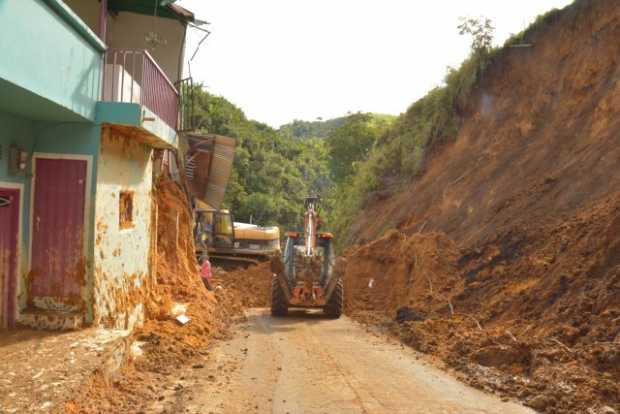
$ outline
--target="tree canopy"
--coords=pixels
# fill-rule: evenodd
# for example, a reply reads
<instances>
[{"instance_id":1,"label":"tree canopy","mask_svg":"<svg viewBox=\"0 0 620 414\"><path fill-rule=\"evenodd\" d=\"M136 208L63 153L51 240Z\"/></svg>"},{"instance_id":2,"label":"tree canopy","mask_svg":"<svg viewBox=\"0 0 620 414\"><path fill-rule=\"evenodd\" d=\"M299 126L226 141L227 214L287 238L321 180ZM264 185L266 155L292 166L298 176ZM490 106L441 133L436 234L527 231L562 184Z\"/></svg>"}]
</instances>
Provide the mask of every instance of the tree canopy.
<instances>
[{"instance_id":1,"label":"tree canopy","mask_svg":"<svg viewBox=\"0 0 620 414\"><path fill-rule=\"evenodd\" d=\"M297 228L303 223L303 200L306 195L323 193L331 184L328 163L327 146L324 140L313 138L301 140L280 132L265 124L247 119L243 111L223 97L213 95L204 90L200 85L194 89L195 116L194 123L201 131L229 136L237 139L237 145L233 170L225 198L225 207L232 211L237 221L253 222L263 225L279 225L285 228Z\"/></svg>"}]
</instances>

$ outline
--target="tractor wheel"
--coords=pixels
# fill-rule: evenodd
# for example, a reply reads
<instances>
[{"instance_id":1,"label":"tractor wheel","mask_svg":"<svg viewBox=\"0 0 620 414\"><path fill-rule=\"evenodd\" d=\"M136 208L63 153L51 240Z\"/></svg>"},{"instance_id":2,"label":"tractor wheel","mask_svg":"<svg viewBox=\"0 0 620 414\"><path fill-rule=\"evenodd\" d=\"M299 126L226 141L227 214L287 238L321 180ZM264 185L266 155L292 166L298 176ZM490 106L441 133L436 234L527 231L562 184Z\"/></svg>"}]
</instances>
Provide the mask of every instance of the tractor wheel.
<instances>
[{"instance_id":1,"label":"tractor wheel","mask_svg":"<svg viewBox=\"0 0 620 414\"><path fill-rule=\"evenodd\" d=\"M278 276L274 274L272 278L272 291L271 308L271 312L272 316L286 316L288 312L288 305L283 291L279 283Z\"/></svg>"},{"instance_id":2,"label":"tractor wheel","mask_svg":"<svg viewBox=\"0 0 620 414\"><path fill-rule=\"evenodd\" d=\"M337 282L333 292L328 302L324 308L324 314L330 318L337 319L342 315L344 308L344 288L343 281L340 277Z\"/></svg>"}]
</instances>

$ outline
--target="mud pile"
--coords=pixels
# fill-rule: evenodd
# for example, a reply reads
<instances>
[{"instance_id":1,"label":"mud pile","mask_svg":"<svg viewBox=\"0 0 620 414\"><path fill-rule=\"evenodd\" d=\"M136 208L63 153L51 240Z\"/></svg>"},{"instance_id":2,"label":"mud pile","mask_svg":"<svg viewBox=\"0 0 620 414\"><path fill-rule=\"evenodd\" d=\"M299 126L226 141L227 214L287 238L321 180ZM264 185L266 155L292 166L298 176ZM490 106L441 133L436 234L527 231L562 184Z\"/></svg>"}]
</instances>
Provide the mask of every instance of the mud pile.
<instances>
[{"instance_id":1,"label":"mud pile","mask_svg":"<svg viewBox=\"0 0 620 414\"><path fill-rule=\"evenodd\" d=\"M225 298L227 308L236 314L241 314L244 309L255 307L269 307L271 299L271 280L272 276L271 267L269 262L265 262L249 266L247 268L241 267L234 270L227 271L217 268L214 271L214 282L216 294L220 297Z\"/></svg>"},{"instance_id":2,"label":"mud pile","mask_svg":"<svg viewBox=\"0 0 620 414\"><path fill-rule=\"evenodd\" d=\"M464 379L479 387L518 397L542 412L557 413L582 413L591 408L595 414L606 405L620 410L620 234L620 193L616 193L572 217L561 217L543 226L522 229L520 233L509 233L477 248L459 250L445 235L436 233L407 235L393 230L377 241L348 251L342 269L345 279L347 312L362 322L388 324L393 333L418 350L436 355L466 375ZM407 306L410 318L402 317L396 323L397 311Z\"/></svg>"},{"instance_id":3,"label":"mud pile","mask_svg":"<svg viewBox=\"0 0 620 414\"><path fill-rule=\"evenodd\" d=\"M346 280L347 312L362 321L384 324L416 349L438 356L464 374L464 379L479 387L516 397L544 413L585 413L620 412L620 168L620 57L620 9L616 1L580 0L526 33L523 42L533 47L503 50L464 114L464 123L454 143L446 146L430 160L426 171L403 191L364 209L353 228L359 245L346 252L341 270ZM380 238L382 228L397 227Z\"/></svg>"},{"instance_id":4,"label":"mud pile","mask_svg":"<svg viewBox=\"0 0 620 414\"><path fill-rule=\"evenodd\" d=\"M166 379L170 373L186 368L188 364L206 354L208 345L213 339L227 335L227 327L237 312L226 305L230 297L225 293L217 294L206 289L202 281L195 257L191 225L192 221L185 194L176 182L163 178L157 181L154 191L152 218L152 252L150 265L156 278L149 290L146 302L146 319L143 327L133 336L141 354L125 367L117 379L106 378L100 373L96 373L82 388L80 396L65 403L64 412L79 413L133 413L141 411L144 405L156 400L165 391ZM174 318L181 313L189 318L189 322L181 324Z\"/></svg>"},{"instance_id":5,"label":"mud pile","mask_svg":"<svg viewBox=\"0 0 620 414\"><path fill-rule=\"evenodd\" d=\"M347 252L344 259L339 260L338 266L345 275L345 305L348 312L380 309L391 315L395 314L399 308L407 307L429 315L448 308L454 290L462 289L463 283L457 272L458 251L454 243L442 234L436 233L407 235L393 229L378 240Z\"/></svg>"},{"instance_id":6,"label":"mud pile","mask_svg":"<svg viewBox=\"0 0 620 414\"><path fill-rule=\"evenodd\" d=\"M157 279L152 295L147 307L147 319L137 339L146 343L144 347L153 354L154 358L148 358L150 364L160 364L164 366L181 363L204 348L212 339L225 329L228 318L228 309L219 305L215 294L206 290L199 274L199 268L196 260L191 227L192 219L186 197L179 185L173 181L162 179L157 182L154 193L155 199L153 231L156 236L156 245L151 264L156 271ZM190 318L190 322L182 326L173 318L182 312Z\"/></svg>"}]
</instances>

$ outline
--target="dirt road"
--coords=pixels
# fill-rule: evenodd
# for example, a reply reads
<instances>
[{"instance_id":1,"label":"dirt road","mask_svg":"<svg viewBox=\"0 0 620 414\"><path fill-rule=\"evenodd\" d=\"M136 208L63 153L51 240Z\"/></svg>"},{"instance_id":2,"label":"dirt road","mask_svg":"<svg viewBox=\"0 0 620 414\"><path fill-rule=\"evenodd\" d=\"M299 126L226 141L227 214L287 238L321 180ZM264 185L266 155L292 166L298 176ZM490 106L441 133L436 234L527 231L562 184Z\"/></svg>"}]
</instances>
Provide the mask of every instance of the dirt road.
<instances>
[{"instance_id":1,"label":"dirt road","mask_svg":"<svg viewBox=\"0 0 620 414\"><path fill-rule=\"evenodd\" d=\"M449 375L421 360L415 352L366 331L359 325L344 317L338 320L324 320L320 314L301 315L296 313L286 318L272 318L266 310L251 310L246 323L240 326L233 339L216 346L205 366L198 369L182 384L185 392L178 406L191 413L365 413L483 414L488 413L517 414L534 412L515 403L505 402L460 383Z\"/></svg>"}]
</instances>

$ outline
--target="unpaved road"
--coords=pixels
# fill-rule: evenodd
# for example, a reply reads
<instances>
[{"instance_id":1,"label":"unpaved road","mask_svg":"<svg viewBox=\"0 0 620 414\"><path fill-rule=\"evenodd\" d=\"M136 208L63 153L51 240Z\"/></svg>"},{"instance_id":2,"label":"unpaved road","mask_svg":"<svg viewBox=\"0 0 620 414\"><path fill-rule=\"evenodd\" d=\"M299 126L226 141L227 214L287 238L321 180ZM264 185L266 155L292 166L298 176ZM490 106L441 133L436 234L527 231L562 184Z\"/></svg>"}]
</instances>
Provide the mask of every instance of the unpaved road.
<instances>
[{"instance_id":1,"label":"unpaved road","mask_svg":"<svg viewBox=\"0 0 620 414\"><path fill-rule=\"evenodd\" d=\"M232 340L218 344L211 352L205 366L195 370L183 383L183 396L179 395L175 406L189 413L272 413L280 414L327 413L487 414L522 414L534 412L515 403L501 401L498 397L489 395L462 384L448 374L420 360L414 351L370 333L346 317L336 320L323 319L319 314L294 314L286 318L272 318L266 309L249 311L247 322L241 325Z\"/></svg>"}]
</instances>

